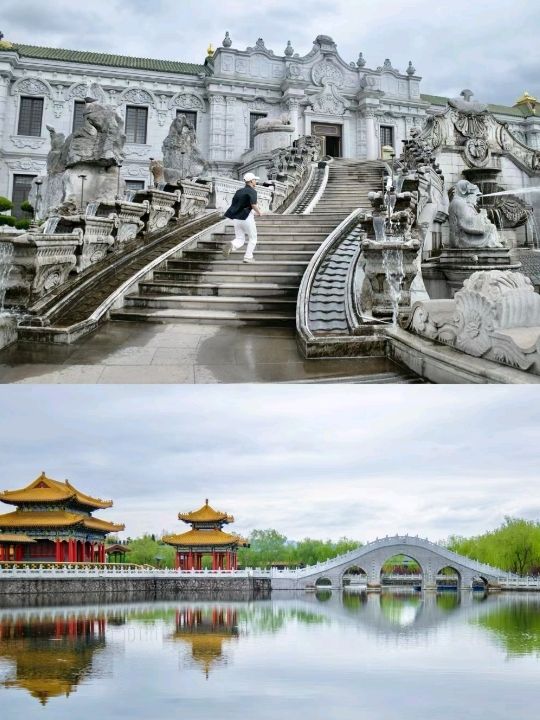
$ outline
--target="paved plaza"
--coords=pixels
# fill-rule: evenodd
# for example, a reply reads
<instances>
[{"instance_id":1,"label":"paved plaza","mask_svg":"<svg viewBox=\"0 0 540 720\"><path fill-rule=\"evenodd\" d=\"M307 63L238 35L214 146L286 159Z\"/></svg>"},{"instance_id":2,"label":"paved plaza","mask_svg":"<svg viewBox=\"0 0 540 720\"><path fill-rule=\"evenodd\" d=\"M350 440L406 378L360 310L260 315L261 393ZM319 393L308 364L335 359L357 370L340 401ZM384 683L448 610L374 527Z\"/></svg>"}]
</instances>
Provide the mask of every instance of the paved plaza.
<instances>
[{"instance_id":1,"label":"paved plaza","mask_svg":"<svg viewBox=\"0 0 540 720\"><path fill-rule=\"evenodd\" d=\"M0 352L0 383L164 384L278 382L320 382L336 380L355 380L359 382L400 382L400 369L385 358L321 360L303 360L297 349L294 330L289 328L229 327L209 325L114 322L105 325L91 336L71 346L55 346L30 343L12 346Z\"/></svg>"}]
</instances>

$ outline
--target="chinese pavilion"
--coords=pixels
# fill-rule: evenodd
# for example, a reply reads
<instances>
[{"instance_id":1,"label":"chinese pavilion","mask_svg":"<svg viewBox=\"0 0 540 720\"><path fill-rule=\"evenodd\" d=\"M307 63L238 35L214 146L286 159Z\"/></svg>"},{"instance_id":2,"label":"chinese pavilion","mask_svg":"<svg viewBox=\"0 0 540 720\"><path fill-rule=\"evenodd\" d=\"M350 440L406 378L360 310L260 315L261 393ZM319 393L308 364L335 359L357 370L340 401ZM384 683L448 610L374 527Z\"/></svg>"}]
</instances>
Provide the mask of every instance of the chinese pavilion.
<instances>
[{"instance_id":1,"label":"chinese pavilion","mask_svg":"<svg viewBox=\"0 0 540 720\"><path fill-rule=\"evenodd\" d=\"M17 507L16 511L0 515L0 561L79 563L92 562L105 563L105 538L110 533L124 530L124 525L115 524L92 517L92 511L109 508L114 503L91 497L81 492L67 481L61 482L49 478L43 474L24 489L0 492L0 501Z\"/></svg>"},{"instance_id":2,"label":"chinese pavilion","mask_svg":"<svg viewBox=\"0 0 540 720\"><path fill-rule=\"evenodd\" d=\"M180 513L178 517L182 521L192 526L191 531L178 535L164 537L163 542L176 548L176 557L175 568L182 570L201 570L203 557L211 554L212 560L212 570L220 570L224 569L233 570L237 569L237 551L239 547L248 547L247 541L236 535L223 532L223 526L234 522L234 517L222 512L214 510L207 501L200 510L184 514Z\"/></svg>"}]
</instances>

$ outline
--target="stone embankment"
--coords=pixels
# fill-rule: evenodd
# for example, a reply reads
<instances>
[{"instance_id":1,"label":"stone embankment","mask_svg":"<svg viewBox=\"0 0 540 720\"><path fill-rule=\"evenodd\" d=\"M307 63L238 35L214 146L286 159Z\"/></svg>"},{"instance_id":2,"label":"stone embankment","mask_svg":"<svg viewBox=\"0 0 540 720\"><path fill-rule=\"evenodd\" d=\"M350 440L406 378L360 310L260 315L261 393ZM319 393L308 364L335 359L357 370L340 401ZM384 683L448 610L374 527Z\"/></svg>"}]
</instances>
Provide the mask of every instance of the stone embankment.
<instances>
[{"instance_id":1,"label":"stone embankment","mask_svg":"<svg viewBox=\"0 0 540 720\"><path fill-rule=\"evenodd\" d=\"M219 595L233 596L238 599L265 599L271 595L271 578L235 577L158 577L154 578L118 577L82 577L15 578L0 578L0 605L6 605L14 598L19 605L23 598L43 598L43 604L48 604L46 598L68 600L67 596L85 597L130 600L136 599L155 600L176 599L184 594Z\"/></svg>"}]
</instances>

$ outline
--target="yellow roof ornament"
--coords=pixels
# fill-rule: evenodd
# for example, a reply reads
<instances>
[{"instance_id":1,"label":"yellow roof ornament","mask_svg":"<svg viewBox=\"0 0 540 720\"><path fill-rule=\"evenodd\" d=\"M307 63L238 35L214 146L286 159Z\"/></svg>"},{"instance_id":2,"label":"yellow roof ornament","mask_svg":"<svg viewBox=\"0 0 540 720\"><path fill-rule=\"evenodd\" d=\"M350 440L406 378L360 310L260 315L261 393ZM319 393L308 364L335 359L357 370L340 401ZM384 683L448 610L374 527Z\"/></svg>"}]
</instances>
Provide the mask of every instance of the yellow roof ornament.
<instances>
[{"instance_id":1,"label":"yellow roof ornament","mask_svg":"<svg viewBox=\"0 0 540 720\"><path fill-rule=\"evenodd\" d=\"M8 50L13 48L13 44L9 41L4 39L4 35L0 30L0 49L3 50Z\"/></svg>"},{"instance_id":2,"label":"yellow roof ornament","mask_svg":"<svg viewBox=\"0 0 540 720\"><path fill-rule=\"evenodd\" d=\"M213 57L215 50L212 44L213 43L210 43L207 49L207 57Z\"/></svg>"},{"instance_id":3,"label":"yellow roof ornament","mask_svg":"<svg viewBox=\"0 0 540 720\"><path fill-rule=\"evenodd\" d=\"M538 99L533 96L526 90L521 97L515 102L515 107L520 107L525 106L531 112L536 115L536 108L538 104Z\"/></svg>"}]
</instances>

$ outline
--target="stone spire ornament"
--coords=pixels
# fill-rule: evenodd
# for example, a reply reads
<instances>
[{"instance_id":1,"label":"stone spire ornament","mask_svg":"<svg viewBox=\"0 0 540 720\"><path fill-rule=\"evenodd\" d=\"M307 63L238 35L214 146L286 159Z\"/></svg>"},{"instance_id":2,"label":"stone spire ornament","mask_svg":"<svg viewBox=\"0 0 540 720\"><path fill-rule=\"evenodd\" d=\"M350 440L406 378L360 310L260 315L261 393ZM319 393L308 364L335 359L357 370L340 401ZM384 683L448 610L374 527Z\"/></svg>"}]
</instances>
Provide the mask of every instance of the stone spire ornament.
<instances>
[{"instance_id":1,"label":"stone spire ornament","mask_svg":"<svg viewBox=\"0 0 540 720\"><path fill-rule=\"evenodd\" d=\"M292 57L294 53L294 48L293 48L290 40L288 40L286 49L285 50L285 56L290 57Z\"/></svg>"},{"instance_id":2,"label":"stone spire ornament","mask_svg":"<svg viewBox=\"0 0 540 720\"><path fill-rule=\"evenodd\" d=\"M416 68L413 66L412 61L409 61L409 63L406 71L409 76L413 76L416 72Z\"/></svg>"},{"instance_id":3,"label":"stone spire ornament","mask_svg":"<svg viewBox=\"0 0 540 720\"><path fill-rule=\"evenodd\" d=\"M222 46L226 48L230 48L232 45L232 40L231 40L229 31L226 31L225 36L224 40L223 38Z\"/></svg>"},{"instance_id":4,"label":"stone spire ornament","mask_svg":"<svg viewBox=\"0 0 540 720\"><path fill-rule=\"evenodd\" d=\"M357 62L357 66L360 68L361 68L365 67L366 63L366 61L364 57L362 52L360 52Z\"/></svg>"}]
</instances>

